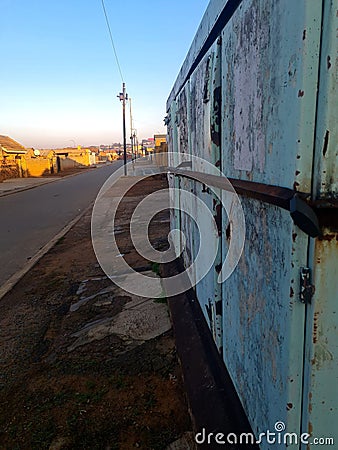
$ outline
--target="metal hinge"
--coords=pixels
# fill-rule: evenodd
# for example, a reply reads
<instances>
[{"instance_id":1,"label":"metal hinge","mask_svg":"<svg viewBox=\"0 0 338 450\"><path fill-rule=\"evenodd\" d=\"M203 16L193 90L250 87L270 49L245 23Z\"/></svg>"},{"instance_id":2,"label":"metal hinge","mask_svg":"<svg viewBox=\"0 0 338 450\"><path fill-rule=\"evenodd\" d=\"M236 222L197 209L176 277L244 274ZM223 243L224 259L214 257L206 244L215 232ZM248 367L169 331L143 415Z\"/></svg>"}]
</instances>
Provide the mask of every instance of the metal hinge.
<instances>
[{"instance_id":1,"label":"metal hinge","mask_svg":"<svg viewBox=\"0 0 338 450\"><path fill-rule=\"evenodd\" d=\"M299 297L301 302L305 304L310 304L315 291L315 287L311 282L311 269L306 267L302 267L300 270L300 292Z\"/></svg>"}]
</instances>

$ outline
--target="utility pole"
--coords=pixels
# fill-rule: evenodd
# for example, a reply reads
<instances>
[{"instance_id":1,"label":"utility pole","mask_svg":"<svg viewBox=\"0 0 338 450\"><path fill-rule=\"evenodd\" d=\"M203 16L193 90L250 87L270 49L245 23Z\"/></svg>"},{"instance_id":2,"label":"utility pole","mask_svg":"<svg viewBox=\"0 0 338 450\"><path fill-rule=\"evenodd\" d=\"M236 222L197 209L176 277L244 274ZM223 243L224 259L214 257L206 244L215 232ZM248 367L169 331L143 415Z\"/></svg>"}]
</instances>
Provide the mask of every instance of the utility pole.
<instances>
[{"instance_id":1,"label":"utility pole","mask_svg":"<svg viewBox=\"0 0 338 450\"><path fill-rule=\"evenodd\" d=\"M136 131L134 128L133 133L133 140L134 146L136 150L135 149L136 156L137 158L138 154L138 148L136 144Z\"/></svg>"},{"instance_id":2,"label":"utility pole","mask_svg":"<svg viewBox=\"0 0 338 450\"><path fill-rule=\"evenodd\" d=\"M120 93L117 97L122 101L123 111L123 138L124 158L124 174L126 177L127 173L127 157L126 136L126 120L125 116L126 102L128 99L128 95L126 91L125 83L123 81L122 88L122 93Z\"/></svg>"}]
</instances>

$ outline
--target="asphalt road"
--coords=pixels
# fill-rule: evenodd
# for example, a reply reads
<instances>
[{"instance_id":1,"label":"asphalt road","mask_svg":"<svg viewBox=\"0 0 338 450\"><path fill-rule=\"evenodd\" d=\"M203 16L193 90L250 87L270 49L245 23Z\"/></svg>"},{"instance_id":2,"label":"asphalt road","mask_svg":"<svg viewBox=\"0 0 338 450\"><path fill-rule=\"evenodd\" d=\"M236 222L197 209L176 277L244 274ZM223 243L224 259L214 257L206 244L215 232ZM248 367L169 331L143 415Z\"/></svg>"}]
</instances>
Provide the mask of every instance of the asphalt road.
<instances>
[{"instance_id":1,"label":"asphalt road","mask_svg":"<svg viewBox=\"0 0 338 450\"><path fill-rule=\"evenodd\" d=\"M64 227L90 205L95 199L101 187L108 177L121 165L122 160L99 168L90 170L74 176L63 178L54 182L36 187L32 189L0 197L0 286L19 270L23 268L28 260L32 257Z\"/></svg>"}]
</instances>

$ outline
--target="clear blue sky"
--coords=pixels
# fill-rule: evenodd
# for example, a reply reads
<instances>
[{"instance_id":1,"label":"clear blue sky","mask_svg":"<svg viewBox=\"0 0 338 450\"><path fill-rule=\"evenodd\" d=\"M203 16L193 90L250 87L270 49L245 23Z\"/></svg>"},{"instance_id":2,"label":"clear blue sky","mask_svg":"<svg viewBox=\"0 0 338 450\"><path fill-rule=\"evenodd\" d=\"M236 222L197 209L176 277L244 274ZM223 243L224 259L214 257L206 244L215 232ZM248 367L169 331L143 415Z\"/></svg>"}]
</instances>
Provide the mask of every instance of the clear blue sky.
<instances>
[{"instance_id":1,"label":"clear blue sky","mask_svg":"<svg viewBox=\"0 0 338 450\"><path fill-rule=\"evenodd\" d=\"M101 0L0 0L0 50L2 65L0 75L0 134L8 135L28 147L42 148L72 146L75 140L76 145L94 145L122 140L122 107L116 96L121 90L121 79L115 60L102 7ZM163 122L166 106L166 101L207 6L209 0L104 0L127 91L132 99L134 125L140 139L166 132Z\"/></svg>"}]
</instances>

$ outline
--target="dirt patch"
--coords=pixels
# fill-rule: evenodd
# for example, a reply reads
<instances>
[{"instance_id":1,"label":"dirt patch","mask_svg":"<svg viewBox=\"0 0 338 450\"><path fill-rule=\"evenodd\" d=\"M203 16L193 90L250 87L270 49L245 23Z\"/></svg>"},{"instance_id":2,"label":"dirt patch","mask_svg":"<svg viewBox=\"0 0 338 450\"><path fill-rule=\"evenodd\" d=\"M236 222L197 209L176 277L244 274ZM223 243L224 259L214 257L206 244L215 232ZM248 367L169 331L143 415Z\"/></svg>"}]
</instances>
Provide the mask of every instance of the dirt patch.
<instances>
[{"instance_id":1,"label":"dirt patch","mask_svg":"<svg viewBox=\"0 0 338 450\"><path fill-rule=\"evenodd\" d=\"M153 311L161 315L164 325L159 335L130 333L130 327L122 327L121 322L129 307L145 308L139 299L114 286L101 270L93 253L90 236L90 213L88 213L0 302L0 449L116 449L127 450L135 448L148 449L164 449L191 429L171 327L165 327L166 304L146 298L147 307L154 305ZM152 264L134 254L128 233L120 233L119 245L139 270L152 270ZM163 248L168 230L163 216L160 225L150 227L151 241ZM144 188L132 193L136 200L138 193L161 188L164 182L160 177L152 181L146 180ZM123 207L119 223L125 232L128 220L127 207ZM127 202L129 208L130 213L135 202ZM87 332L81 335L81 329Z\"/></svg>"}]
</instances>

